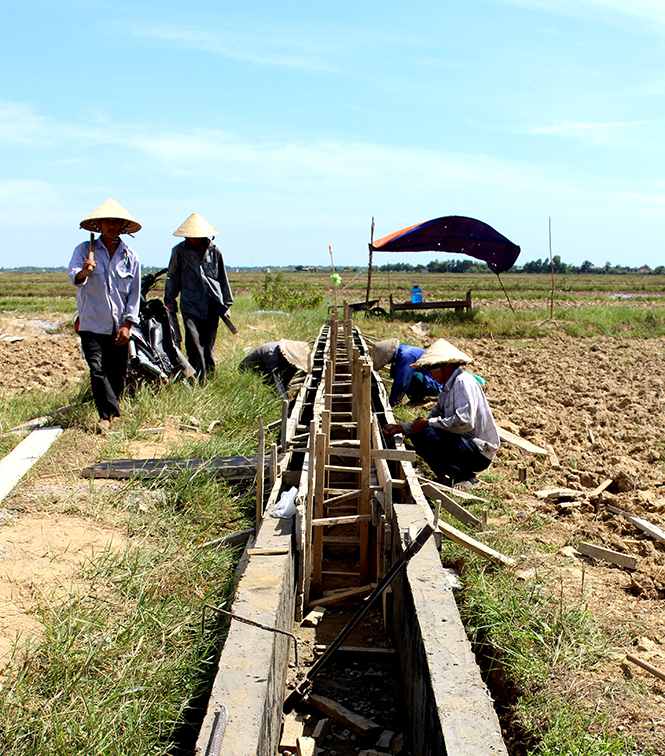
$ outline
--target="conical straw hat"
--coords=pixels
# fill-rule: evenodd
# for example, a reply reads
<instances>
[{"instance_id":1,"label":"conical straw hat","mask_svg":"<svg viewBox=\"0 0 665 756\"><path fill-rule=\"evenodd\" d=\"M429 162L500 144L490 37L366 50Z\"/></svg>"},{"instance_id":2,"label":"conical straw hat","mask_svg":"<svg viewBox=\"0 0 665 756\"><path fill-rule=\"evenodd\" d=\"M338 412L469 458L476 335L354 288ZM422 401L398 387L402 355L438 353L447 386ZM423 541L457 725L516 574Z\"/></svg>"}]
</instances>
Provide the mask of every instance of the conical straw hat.
<instances>
[{"instance_id":1,"label":"conical straw hat","mask_svg":"<svg viewBox=\"0 0 665 756\"><path fill-rule=\"evenodd\" d=\"M138 232L142 226L115 200L110 197L80 223L80 228L94 232L102 232L98 222L102 219L117 218L126 221L119 233L128 233L132 234Z\"/></svg>"},{"instance_id":2,"label":"conical straw hat","mask_svg":"<svg viewBox=\"0 0 665 756\"><path fill-rule=\"evenodd\" d=\"M449 342L444 339L439 339L430 346L421 356L416 362L412 363L411 367L417 368L449 363L464 364L473 362L472 358L458 349Z\"/></svg>"},{"instance_id":3,"label":"conical straw hat","mask_svg":"<svg viewBox=\"0 0 665 756\"><path fill-rule=\"evenodd\" d=\"M400 342L398 338L394 337L389 339L380 341L375 344L372 349L373 365L375 371L379 371L387 365L393 358L399 346Z\"/></svg>"},{"instance_id":4,"label":"conical straw hat","mask_svg":"<svg viewBox=\"0 0 665 756\"><path fill-rule=\"evenodd\" d=\"M192 213L173 234L175 237L196 238L215 237L219 232L198 213Z\"/></svg>"},{"instance_id":5,"label":"conical straw hat","mask_svg":"<svg viewBox=\"0 0 665 756\"><path fill-rule=\"evenodd\" d=\"M311 372L311 358L309 344L303 341L297 341L282 339L278 343L280 351L284 357L290 364L304 372Z\"/></svg>"}]
</instances>

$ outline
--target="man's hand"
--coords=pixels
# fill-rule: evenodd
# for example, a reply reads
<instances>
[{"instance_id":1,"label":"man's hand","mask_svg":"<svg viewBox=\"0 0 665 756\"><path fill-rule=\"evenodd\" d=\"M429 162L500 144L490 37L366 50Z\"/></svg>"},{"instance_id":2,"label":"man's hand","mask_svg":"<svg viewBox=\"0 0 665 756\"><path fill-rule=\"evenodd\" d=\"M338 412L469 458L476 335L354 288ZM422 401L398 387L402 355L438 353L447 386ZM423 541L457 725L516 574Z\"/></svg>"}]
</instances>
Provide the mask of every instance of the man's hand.
<instances>
[{"instance_id":1,"label":"man's hand","mask_svg":"<svg viewBox=\"0 0 665 756\"><path fill-rule=\"evenodd\" d=\"M428 418L424 418L420 417L412 422L411 431L412 434L416 434L421 433L423 429L429 425Z\"/></svg>"},{"instance_id":2,"label":"man's hand","mask_svg":"<svg viewBox=\"0 0 665 756\"><path fill-rule=\"evenodd\" d=\"M88 258L84 261L82 270L77 273L74 280L81 281L88 277L94 270L97 264L95 260Z\"/></svg>"},{"instance_id":3,"label":"man's hand","mask_svg":"<svg viewBox=\"0 0 665 756\"><path fill-rule=\"evenodd\" d=\"M116 337L115 343L119 346L121 346L125 344L129 341L131 325L127 320L124 325L119 328Z\"/></svg>"},{"instance_id":4,"label":"man's hand","mask_svg":"<svg viewBox=\"0 0 665 756\"><path fill-rule=\"evenodd\" d=\"M403 428L401 424L385 424L382 428L383 433L387 438L391 438L395 435L403 432Z\"/></svg>"}]
</instances>

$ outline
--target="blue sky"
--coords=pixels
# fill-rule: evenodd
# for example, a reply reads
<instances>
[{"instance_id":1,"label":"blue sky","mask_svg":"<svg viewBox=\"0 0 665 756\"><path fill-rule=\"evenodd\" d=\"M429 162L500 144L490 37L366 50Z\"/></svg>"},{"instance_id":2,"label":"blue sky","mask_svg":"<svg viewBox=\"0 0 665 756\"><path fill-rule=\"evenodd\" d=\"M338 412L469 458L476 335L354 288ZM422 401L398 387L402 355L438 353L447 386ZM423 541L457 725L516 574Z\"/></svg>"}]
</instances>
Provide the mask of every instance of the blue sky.
<instances>
[{"instance_id":1,"label":"blue sky","mask_svg":"<svg viewBox=\"0 0 665 756\"><path fill-rule=\"evenodd\" d=\"M336 265L365 264L372 216L378 238L410 224L449 214L481 218L523 248L519 262L548 256L548 216L552 218L552 250L568 263L664 265L662 229L665 206L665 3L661 0L468 0L461 2L290 2L173 2L70 0L5 2L0 13L0 267L67 264L74 246L87 237L77 224L108 197L115 198L144 225L131 243L145 264L164 265L176 240L171 234L191 212L199 212L221 232L217 238L228 265L328 264L331 244ZM400 258L415 264L438 256L424 253ZM375 256L378 264L401 259L385 253Z\"/></svg>"}]
</instances>

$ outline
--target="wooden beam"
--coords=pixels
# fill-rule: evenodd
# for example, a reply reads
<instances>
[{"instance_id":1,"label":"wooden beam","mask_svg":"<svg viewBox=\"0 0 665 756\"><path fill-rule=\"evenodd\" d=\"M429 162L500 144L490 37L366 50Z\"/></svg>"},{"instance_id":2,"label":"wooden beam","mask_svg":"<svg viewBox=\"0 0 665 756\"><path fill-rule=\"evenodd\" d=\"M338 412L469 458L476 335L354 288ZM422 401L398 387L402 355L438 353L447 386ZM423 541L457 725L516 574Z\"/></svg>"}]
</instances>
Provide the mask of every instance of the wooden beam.
<instances>
[{"instance_id":1,"label":"wooden beam","mask_svg":"<svg viewBox=\"0 0 665 756\"><path fill-rule=\"evenodd\" d=\"M354 515L350 515L335 517L315 518L312 522L312 527L320 527L336 525L350 524L371 522L371 514L356 514Z\"/></svg>"},{"instance_id":2,"label":"wooden beam","mask_svg":"<svg viewBox=\"0 0 665 756\"><path fill-rule=\"evenodd\" d=\"M456 543L479 555L510 567L515 566L516 562L515 560L470 537L461 531L439 519L438 524L439 531L445 536Z\"/></svg>"},{"instance_id":3,"label":"wooden beam","mask_svg":"<svg viewBox=\"0 0 665 756\"><path fill-rule=\"evenodd\" d=\"M255 519L255 531L258 536L258 534L263 514L264 486L265 464L265 432L261 416L259 415L258 419L259 425L259 437L257 463L257 477L256 496Z\"/></svg>"},{"instance_id":4,"label":"wooden beam","mask_svg":"<svg viewBox=\"0 0 665 756\"><path fill-rule=\"evenodd\" d=\"M288 751L295 751L297 747L297 739L303 735L305 724L305 716L302 714L289 713L284 716L284 721L282 734L278 748L280 753L284 753Z\"/></svg>"},{"instance_id":5,"label":"wooden beam","mask_svg":"<svg viewBox=\"0 0 665 756\"><path fill-rule=\"evenodd\" d=\"M617 552L586 542L580 542L576 548L579 552L587 556L633 570L637 568L638 561L637 557Z\"/></svg>"},{"instance_id":6,"label":"wooden beam","mask_svg":"<svg viewBox=\"0 0 665 756\"><path fill-rule=\"evenodd\" d=\"M352 712L331 699L313 694L311 694L305 698L305 703L330 717L361 737L366 737L372 733L378 732L381 728L378 724Z\"/></svg>"},{"instance_id":7,"label":"wooden beam","mask_svg":"<svg viewBox=\"0 0 665 756\"><path fill-rule=\"evenodd\" d=\"M448 496L433 486L427 483L423 484L421 482L421 487L425 495L429 498L435 501L440 501L443 508L455 517L461 522L465 524L477 527L481 526L481 521L471 513Z\"/></svg>"},{"instance_id":8,"label":"wooden beam","mask_svg":"<svg viewBox=\"0 0 665 756\"><path fill-rule=\"evenodd\" d=\"M323 502L326 508L334 504L340 504L346 501L351 501L358 498L361 492L359 489L356 489L328 499Z\"/></svg>"},{"instance_id":9,"label":"wooden beam","mask_svg":"<svg viewBox=\"0 0 665 756\"><path fill-rule=\"evenodd\" d=\"M665 532L660 527L648 521L624 511L609 504L606 508L613 513L621 515L632 524L658 541L665 542Z\"/></svg>"},{"instance_id":10,"label":"wooden beam","mask_svg":"<svg viewBox=\"0 0 665 756\"><path fill-rule=\"evenodd\" d=\"M549 456L549 452L548 450L538 446L527 440L499 426L498 429L499 438L503 442L517 447L524 451L538 455Z\"/></svg>"},{"instance_id":11,"label":"wooden beam","mask_svg":"<svg viewBox=\"0 0 665 756\"><path fill-rule=\"evenodd\" d=\"M315 476L314 512L312 523L313 528L312 545L312 582L311 586L314 593L318 594L321 592L322 582L323 544L322 542L323 532L320 527L314 527L317 521L321 519L324 513L325 467L325 450L328 442L324 434L317 433L315 444L316 453L315 460L316 469Z\"/></svg>"},{"instance_id":12,"label":"wooden beam","mask_svg":"<svg viewBox=\"0 0 665 756\"><path fill-rule=\"evenodd\" d=\"M447 486L437 481L431 480L422 476L417 476L417 479L420 484L428 484L440 491L464 500L475 501L486 503L486 500L468 492Z\"/></svg>"},{"instance_id":13,"label":"wooden beam","mask_svg":"<svg viewBox=\"0 0 665 756\"><path fill-rule=\"evenodd\" d=\"M363 596L372 592L377 584L370 584L365 586L361 586L356 588L344 589L328 592L323 598L319 598L314 601L316 606L326 607L346 600L353 599Z\"/></svg>"},{"instance_id":14,"label":"wooden beam","mask_svg":"<svg viewBox=\"0 0 665 756\"><path fill-rule=\"evenodd\" d=\"M35 429L7 455L0 462L0 502L4 499L27 472L46 452L57 438L62 434L63 430L60 426L45 428Z\"/></svg>"}]
</instances>

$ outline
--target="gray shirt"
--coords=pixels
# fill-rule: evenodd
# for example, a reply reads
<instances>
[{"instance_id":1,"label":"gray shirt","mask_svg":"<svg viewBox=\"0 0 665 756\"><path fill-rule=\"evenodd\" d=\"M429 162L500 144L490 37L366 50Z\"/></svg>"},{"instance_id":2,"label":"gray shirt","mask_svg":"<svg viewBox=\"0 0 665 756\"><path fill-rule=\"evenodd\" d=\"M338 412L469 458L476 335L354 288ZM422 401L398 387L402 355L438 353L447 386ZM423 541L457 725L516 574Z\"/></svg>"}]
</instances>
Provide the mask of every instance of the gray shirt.
<instances>
[{"instance_id":1,"label":"gray shirt","mask_svg":"<svg viewBox=\"0 0 665 756\"><path fill-rule=\"evenodd\" d=\"M182 312L204 319L208 316L209 304L215 303L220 314L225 314L233 303L233 297L221 253L217 246L210 241L201 261L196 252L184 241L173 248L165 285L165 305L173 315L177 312L176 298L180 295L180 308Z\"/></svg>"}]
</instances>

